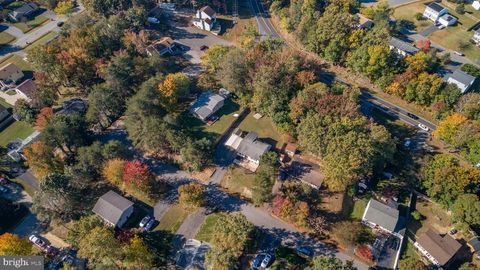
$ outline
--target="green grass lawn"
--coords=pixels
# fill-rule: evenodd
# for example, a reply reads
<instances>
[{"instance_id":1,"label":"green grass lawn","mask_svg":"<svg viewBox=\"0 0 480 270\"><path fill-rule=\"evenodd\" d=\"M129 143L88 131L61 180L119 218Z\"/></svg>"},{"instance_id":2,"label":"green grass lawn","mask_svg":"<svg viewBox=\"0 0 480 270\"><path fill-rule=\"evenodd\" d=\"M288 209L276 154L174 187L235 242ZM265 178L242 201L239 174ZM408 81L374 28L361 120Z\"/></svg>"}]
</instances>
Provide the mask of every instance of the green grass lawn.
<instances>
[{"instance_id":1,"label":"green grass lawn","mask_svg":"<svg viewBox=\"0 0 480 270\"><path fill-rule=\"evenodd\" d=\"M163 230L171 233L175 233L190 213L192 213L192 210L188 210L184 208L179 204L176 204L170 207L170 208L165 214L160 221L158 226L154 229L157 230Z\"/></svg>"},{"instance_id":2,"label":"green grass lawn","mask_svg":"<svg viewBox=\"0 0 480 270\"><path fill-rule=\"evenodd\" d=\"M251 198L252 196L252 188L255 184L255 174L243 168L236 166L232 166L222 180L221 185L229 191L229 192L239 194L244 197Z\"/></svg>"},{"instance_id":3,"label":"green grass lawn","mask_svg":"<svg viewBox=\"0 0 480 270\"><path fill-rule=\"evenodd\" d=\"M457 25L457 26L446 28L435 32L429 36L432 41L441 45L451 50L462 51L470 60L474 61L480 58L480 49L475 46L475 45L470 43L470 40L473 36L473 32L469 32ZM467 48L461 48L461 43L467 44Z\"/></svg>"},{"instance_id":4,"label":"green grass lawn","mask_svg":"<svg viewBox=\"0 0 480 270\"><path fill-rule=\"evenodd\" d=\"M354 202L354 204L353 209L351 214L351 218L359 220L361 220L363 216L364 212L368 202L366 199L361 199Z\"/></svg>"},{"instance_id":5,"label":"green grass lawn","mask_svg":"<svg viewBox=\"0 0 480 270\"><path fill-rule=\"evenodd\" d=\"M421 1L423 2L418 2L407 5L402 6L395 9L394 10L393 16L398 20L405 20L410 21L414 23L417 31L420 31L425 28L429 26L433 25L433 22L429 20L416 20L415 15L415 14L420 13L424 14L423 13L425 9L425 4L423 4L430 1Z\"/></svg>"},{"instance_id":6,"label":"green grass lawn","mask_svg":"<svg viewBox=\"0 0 480 270\"><path fill-rule=\"evenodd\" d=\"M0 45L8 44L9 43L15 40L15 37L6 32L0 32Z\"/></svg>"},{"instance_id":7,"label":"green grass lawn","mask_svg":"<svg viewBox=\"0 0 480 270\"><path fill-rule=\"evenodd\" d=\"M25 48L26 52L27 51L31 50L37 47L45 44L56 37L57 35L58 37L58 33L52 31L47 33Z\"/></svg>"},{"instance_id":8,"label":"green grass lawn","mask_svg":"<svg viewBox=\"0 0 480 270\"><path fill-rule=\"evenodd\" d=\"M0 60L0 66L3 66L9 63L13 63L14 64L21 68L24 73L27 72L32 72L33 70L32 66L29 63L22 59L23 58L15 54L13 54L9 56Z\"/></svg>"},{"instance_id":9,"label":"green grass lawn","mask_svg":"<svg viewBox=\"0 0 480 270\"><path fill-rule=\"evenodd\" d=\"M11 108L12 106L12 105L6 102L5 99L1 98L0 99L0 105L1 105L7 108Z\"/></svg>"},{"instance_id":10,"label":"green grass lawn","mask_svg":"<svg viewBox=\"0 0 480 270\"><path fill-rule=\"evenodd\" d=\"M253 117L254 112L249 113L245 118L239 126L240 129L247 132L253 131L257 133L259 137L262 141L270 144L278 149L281 149L285 143L289 140L287 135L283 135L278 132L271 119L265 116L258 120Z\"/></svg>"},{"instance_id":11,"label":"green grass lawn","mask_svg":"<svg viewBox=\"0 0 480 270\"><path fill-rule=\"evenodd\" d=\"M18 138L20 139L24 139L30 135L34 130L33 129L28 123L21 121L15 121L2 131L0 133L0 144L1 146L5 146L11 141Z\"/></svg>"},{"instance_id":12,"label":"green grass lawn","mask_svg":"<svg viewBox=\"0 0 480 270\"><path fill-rule=\"evenodd\" d=\"M225 105L215 114L220 117L213 125L209 126L197 118L192 115L188 112L185 112L181 117L181 125L189 129L196 138L207 138L213 141L219 138L222 134L226 132L230 126L236 119L233 115L240 112L241 110L240 106L236 103L229 99L225 103Z\"/></svg>"},{"instance_id":13,"label":"green grass lawn","mask_svg":"<svg viewBox=\"0 0 480 270\"><path fill-rule=\"evenodd\" d=\"M15 23L12 25L18 28L24 33L26 33L41 25L48 20L48 18L44 16L38 15L40 16L37 16L33 19L26 22L21 22Z\"/></svg>"},{"instance_id":14,"label":"green grass lawn","mask_svg":"<svg viewBox=\"0 0 480 270\"><path fill-rule=\"evenodd\" d=\"M35 188L22 179L18 177L16 178L11 180L11 181L16 183L22 187L25 191L28 194L32 197L33 197L35 192Z\"/></svg>"},{"instance_id":15,"label":"green grass lawn","mask_svg":"<svg viewBox=\"0 0 480 270\"><path fill-rule=\"evenodd\" d=\"M220 214L211 214L207 216L195 237L195 239L206 242L209 242L213 233L214 227L216 223L220 216Z\"/></svg>"}]
</instances>

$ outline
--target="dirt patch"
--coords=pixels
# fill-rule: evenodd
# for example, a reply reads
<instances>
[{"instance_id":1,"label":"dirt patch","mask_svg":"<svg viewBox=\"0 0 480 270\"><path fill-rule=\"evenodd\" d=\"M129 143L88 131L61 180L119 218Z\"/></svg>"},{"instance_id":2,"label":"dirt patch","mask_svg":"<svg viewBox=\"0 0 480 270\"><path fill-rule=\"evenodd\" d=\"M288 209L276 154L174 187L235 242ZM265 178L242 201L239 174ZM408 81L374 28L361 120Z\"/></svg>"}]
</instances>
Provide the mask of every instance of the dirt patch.
<instances>
[{"instance_id":1,"label":"dirt patch","mask_svg":"<svg viewBox=\"0 0 480 270\"><path fill-rule=\"evenodd\" d=\"M452 227L450 220L450 215L443 209L435 203L419 198L418 197L416 205L416 210L422 215L422 219L419 221L411 220L408 225L408 230L413 233L417 235L417 236L425 232L430 228L431 228L443 234L447 233Z\"/></svg>"},{"instance_id":2,"label":"dirt patch","mask_svg":"<svg viewBox=\"0 0 480 270\"><path fill-rule=\"evenodd\" d=\"M209 180L216 170L216 168L212 166L213 167L208 167L203 170L199 172L195 172L191 173L190 174L191 177L199 180L203 182L207 182Z\"/></svg>"}]
</instances>

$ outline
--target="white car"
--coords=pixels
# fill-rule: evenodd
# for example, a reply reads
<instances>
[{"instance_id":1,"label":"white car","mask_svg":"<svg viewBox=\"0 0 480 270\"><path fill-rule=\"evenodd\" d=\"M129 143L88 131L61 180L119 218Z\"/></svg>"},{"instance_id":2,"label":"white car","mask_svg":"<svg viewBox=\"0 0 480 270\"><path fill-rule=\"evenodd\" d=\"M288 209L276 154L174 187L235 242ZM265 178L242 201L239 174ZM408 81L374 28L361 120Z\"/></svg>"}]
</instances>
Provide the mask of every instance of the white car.
<instances>
[{"instance_id":1,"label":"white car","mask_svg":"<svg viewBox=\"0 0 480 270\"><path fill-rule=\"evenodd\" d=\"M464 53L457 51L453 51L453 53L459 56L464 56Z\"/></svg>"},{"instance_id":2,"label":"white car","mask_svg":"<svg viewBox=\"0 0 480 270\"><path fill-rule=\"evenodd\" d=\"M261 267L265 268L270 264L272 260L272 256L270 254L266 254L264 259L263 260L261 264Z\"/></svg>"},{"instance_id":3,"label":"white car","mask_svg":"<svg viewBox=\"0 0 480 270\"><path fill-rule=\"evenodd\" d=\"M40 237L34 234L33 234L29 236L29 239L31 242L39 247L43 248L47 245L46 244L41 238L40 240Z\"/></svg>"},{"instance_id":4,"label":"white car","mask_svg":"<svg viewBox=\"0 0 480 270\"><path fill-rule=\"evenodd\" d=\"M140 221L139 226L141 228L145 227L147 223L151 220L151 217L150 216L146 216Z\"/></svg>"},{"instance_id":5,"label":"white car","mask_svg":"<svg viewBox=\"0 0 480 270\"><path fill-rule=\"evenodd\" d=\"M419 125L418 123L418 127L423 130L427 132L429 131L429 128L425 125L420 123Z\"/></svg>"}]
</instances>

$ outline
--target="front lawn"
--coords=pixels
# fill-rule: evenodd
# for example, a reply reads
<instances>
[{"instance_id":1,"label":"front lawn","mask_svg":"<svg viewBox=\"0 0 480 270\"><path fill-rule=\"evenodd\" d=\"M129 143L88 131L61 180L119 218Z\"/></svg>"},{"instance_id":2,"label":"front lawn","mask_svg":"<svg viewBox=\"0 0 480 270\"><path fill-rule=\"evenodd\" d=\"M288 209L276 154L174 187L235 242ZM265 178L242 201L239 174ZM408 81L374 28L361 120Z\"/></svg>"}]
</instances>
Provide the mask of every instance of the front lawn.
<instances>
[{"instance_id":1,"label":"front lawn","mask_svg":"<svg viewBox=\"0 0 480 270\"><path fill-rule=\"evenodd\" d=\"M420 1L422 2L417 2L399 7L394 9L393 17L398 20L404 20L409 21L414 23L417 31L420 31L425 28L429 26L433 25L433 22L427 19L421 20L417 20L414 16L418 13L423 13L426 7L425 3L429 2L431 1Z\"/></svg>"},{"instance_id":2,"label":"front lawn","mask_svg":"<svg viewBox=\"0 0 480 270\"><path fill-rule=\"evenodd\" d=\"M475 45L470 43L470 40L473 36L473 32L469 32L464 29L460 26L456 26L450 27L435 32L429 36L432 41L441 45L451 50L460 51L464 53L470 60L474 61L480 58L480 49L475 46ZM462 47L462 43L465 47Z\"/></svg>"},{"instance_id":3,"label":"front lawn","mask_svg":"<svg viewBox=\"0 0 480 270\"><path fill-rule=\"evenodd\" d=\"M26 138L34 131L32 127L27 123L22 121L15 121L2 131L0 133L0 146L5 146L10 142L13 140L18 138L22 140Z\"/></svg>"},{"instance_id":4,"label":"front lawn","mask_svg":"<svg viewBox=\"0 0 480 270\"><path fill-rule=\"evenodd\" d=\"M4 45L9 43L15 40L15 37L6 32L0 32L0 45Z\"/></svg>"},{"instance_id":5,"label":"front lawn","mask_svg":"<svg viewBox=\"0 0 480 270\"><path fill-rule=\"evenodd\" d=\"M158 226L154 229L157 230L163 230L175 234L178 229L189 214L193 212L195 210L188 210L179 204L175 204L170 207L170 208L165 214L160 221Z\"/></svg>"},{"instance_id":6,"label":"front lawn","mask_svg":"<svg viewBox=\"0 0 480 270\"><path fill-rule=\"evenodd\" d=\"M448 213L437 204L418 198L416 204L416 210L421 214L421 218L418 222L411 217L407 225L408 230L417 235L419 235L425 232L430 228L434 229L440 233L447 233L452 227Z\"/></svg>"},{"instance_id":7,"label":"front lawn","mask_svg":"<svg viewBox=\"0 0 480 270\"><path fill-rule=\"evenodd\" d=\"M213 233L214 228L217 221L220 217L220 214L209 214L205 219L196 236L195 235L195 239L206 242L209 242Z\"/></svg>"},{"instance_id":8,"label":"front lawn","mask_svg":"<svg viewBox=\"0 0 480 270\"><path fill-rule=\"evenodd\" d=\"M52 31L47 33L35 41L25 48L26 51L29 51L37 47L45 44L53 39L58 36L58 33Z\"/></svg>"},{"instance_id":9,"label":"front lawn","mask_svg":"<svg viewBox=\"0 0 480 270\"><path fill-rule=\"evenodd\" d=\"M240 129L247 132L253 131L257 133L259 137L262 141L270 144L278 149L282 148L284 144L288 142L288 135L280 134L277 130L274 124L270 118L265 116L257 120L252 116L256 113L252 112L248 114L239 126Z\"/></svg>"},{"instance_id":10,"label":"front lawn","mask_svg":"<svg viewBox=\"0 0 480 270\"><path fill-rule=\"evenodd\" d=\"M221 182L221 186L227 189L231 193L235 193L248 198L252 198L252 189L255 185L255 174L241 167L236 166L232 166L228 171L224 177Z\"/></svg>"},{"instance_id":11,"label":"front lawn","mask_svg":"<svg viewBox=\"0 0 480 270\"><path fill-rule=\"evenodd\" d=\"M34 18L33 19L26 22L19 22L12 24L14 26L18 28L24 33L26 33L41 25L47 21L48 19L47 17L39 15Z\"/></svg>"},{"instance_id":12,"label":"front lawn","mask_svg":"<svg viewBox=\"0 0 480 270\"><path fill-rule=\"evenodd\" d=\"M21 68L24 73L31 73L34 71L33 70L32 66L21 57L19 55L13 54L0 60L0 67L3 66L7 65L8 63L12 63L16 65Z\"/></svg>"}]
</instances>

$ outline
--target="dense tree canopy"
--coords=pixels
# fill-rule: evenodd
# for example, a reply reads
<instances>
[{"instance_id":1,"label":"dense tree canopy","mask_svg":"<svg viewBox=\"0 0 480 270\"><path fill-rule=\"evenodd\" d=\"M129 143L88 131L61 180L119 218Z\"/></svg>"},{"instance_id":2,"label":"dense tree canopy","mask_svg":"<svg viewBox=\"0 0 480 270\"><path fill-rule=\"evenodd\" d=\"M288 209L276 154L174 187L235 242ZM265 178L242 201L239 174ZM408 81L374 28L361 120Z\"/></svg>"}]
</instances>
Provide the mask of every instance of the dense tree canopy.
<instances>
[{"instance_id":1,"label":"dense tree canopy","mask_svg":"<svg viewBox=\"0 0 480 270\"><path fill-rule=\"evenodd\" d=\"M8 233L4 233L0 235L0 256L26 256L31 255L33 251L31 242L28 241L28 239L22 238L14 234Z\"/></svg>"}]
</instances>

